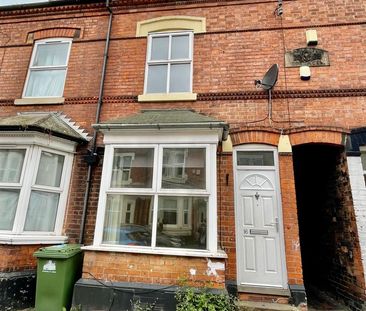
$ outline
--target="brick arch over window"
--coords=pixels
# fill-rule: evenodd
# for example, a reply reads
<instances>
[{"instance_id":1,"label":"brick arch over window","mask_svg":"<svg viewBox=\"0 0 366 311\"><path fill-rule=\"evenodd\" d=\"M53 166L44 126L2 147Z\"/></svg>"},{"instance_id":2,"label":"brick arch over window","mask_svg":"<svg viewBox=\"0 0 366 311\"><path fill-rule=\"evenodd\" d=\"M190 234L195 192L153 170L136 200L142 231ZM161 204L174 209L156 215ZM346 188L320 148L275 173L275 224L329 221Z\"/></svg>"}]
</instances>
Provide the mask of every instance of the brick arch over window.
<instances>
[{"instance_id":1,"label":"brick arch over window","mask_svg":"<svg viewBox=\"0 0 366 311\"><path fill-rule=\"evenodd\" d=\"M320 128L312 128L293 130L289 133L290 141L292 146L310 143L315 143L330 144L342 146L345 145L345 136L350 132L342 128L328 128L322 127Z\"/></svg>"},{"instance_id":2,"label":"brick arch over window","mask_svg":"<svg viewBox=\"0 0 366 311\"><path fill-rule=\"evenodd\" d=\"M250 143L265 144L270 145L277 146L279 141L280 132L272 130L268 130L264 129L265 130L257 129L243 129L245 130L234 131L230 133L230 135L232 142L233 146Z\"/></svg>"},{"instance_id":3,"label":"brick arch over window","mask_svg":"<svg viewBox=\"0 0 366 311\"><path fill-rule=\"evenodd\" d=\"M71 28L62 27L58 28L52 28L42 29L34 31L28 33L27 36L26 42L28 43L32 43L36 40L51 38L80 38L81 36L81 29L79 28Z\"/></svg>"}]
</instances>

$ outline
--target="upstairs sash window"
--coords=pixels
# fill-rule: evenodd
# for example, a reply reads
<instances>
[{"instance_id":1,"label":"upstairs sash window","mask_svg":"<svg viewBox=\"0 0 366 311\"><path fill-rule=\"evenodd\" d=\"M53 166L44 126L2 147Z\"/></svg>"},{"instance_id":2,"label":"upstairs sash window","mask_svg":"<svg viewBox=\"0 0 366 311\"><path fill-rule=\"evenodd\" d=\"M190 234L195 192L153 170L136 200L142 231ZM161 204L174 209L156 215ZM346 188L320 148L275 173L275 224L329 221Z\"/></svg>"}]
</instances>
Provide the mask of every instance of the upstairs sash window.
<instances>
[{"instance_id":1,"label":"upstairs sash window","mask_svg":"<svg viewBox=\"0 0 366 311\"><path fill-rule=\"evenodd\" d=\"M181 33L171 33L151 34L148 38L148 47L145 80L145 94L154 93L179 93L192 92L192 56L193 36L193 32L183 32Z\"/></svg>"},{"instance_id":2,"label":"upstairs sash window","mask_svg":"<svg viewBox=\"0 0 366 311\"><path fill-rule=\"evenodd\" d=\"M49 39L36 42L34 47L23 95L24 98L41 97L62 97L65 83L68 62L71 45L71 40L67 39Z\"/></svg>"}]
</instances>

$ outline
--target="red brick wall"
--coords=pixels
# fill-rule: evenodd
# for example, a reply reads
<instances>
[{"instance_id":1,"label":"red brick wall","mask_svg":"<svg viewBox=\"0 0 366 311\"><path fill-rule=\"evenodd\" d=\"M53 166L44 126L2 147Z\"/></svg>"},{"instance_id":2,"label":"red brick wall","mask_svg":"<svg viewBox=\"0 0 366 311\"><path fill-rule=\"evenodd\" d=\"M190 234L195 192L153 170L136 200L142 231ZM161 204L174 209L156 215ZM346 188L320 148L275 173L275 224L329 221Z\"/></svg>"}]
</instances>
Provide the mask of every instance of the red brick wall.
<instances>
[{"instance_id":1,"label":"red brick wall","mask_svg":"<svg viewBox=\"0 0 366 311\"><path fill-rule=\"evenodd\" d=\"M285 241L286 262L288 279L288 284L303 284L302 268L300 246L298 226L298 221L295 186L294 180L293 163L292 154L280 154L279 157L280 182L281 186L282 202L283 221Z\"/></svg>"},{"instance_id":2,"label":"red brick wall","mask_svg":"<svg viewBox=\"0 0 366 311\"><path fill-rule=\"evenodd\" d=\"M200 7L177 7L172 11L149 11L145 10L116 13L113 24L108 76L106 82L106 95L137 94L142 92L145 66L146 38L135 39L136 22L146 19L166 15L206 16L208 34L195 35L194 63L194 91L198 92L254 90L253 81L260 78L272 63L279 62L281 70L276 90L286 89L353 88L365 87L366 83L362 74L366 57L363 52L363 39L365 35L361 24L333 26L334 21L354 23L363 16L359 11L357 18L342 16L342 12L336 12L331 16L324 12L321 16L316 4L308 1L300 4L295 2L286 3L282 22L285 27L299 27L294 29L277 30L281 25L281 20L273 15L276 3L239 4L230 6ZM0 83L2 91L1 98L18 98L21 94L25 77L32 48L26 41L29 32L41 33L43 37L49 37L49 33L37 30L65 27L81 30L81 38L74 39L65 93L66 97L97 96L104 42L108 17L106 13L91 13L85 14L72 13L67 16L40 16L31 20L26 18L18 19L16 30L13 26L14 20L0 18L3 37L1 44L12 45L5 50ZM318 27L319 47L328 50L330 54L331 67L313 67L311 81L300 81L298 68L286 68L287 77L285 86L283 59L284 46L282 40L284 35L286 51L305 46L305 29L320 24L324 26ZM322 7L335 6L331 1L326 1ZM305 22L300 23L306 12L310 12ZM347 2L341 11L348 9ZM300 8L304 10L299 17ZM239 32L224 33L227 31Z\"/></svg>"},{"instance_id":3,"label":"red brick wall","mask_svg":"<svg viewBox=\"0 0 366 311\"><path fill-rule=\"evenodd\" d=\"M41 245L0 245L0 272L10 272L30 270L35 270L37 262L35 257L33 257L33 253L41 247Z\"/></svg>"},{"instance_id":4,"label":"red brick wall","mask_svg":"<svg viewBox=\"0 0 366 311\"><path fill-rule=\"evenodd\" d=\"M216 288L224 288L225 284L225 278L224 271L216 269L216 273L209 273L209 261L215 262L223 262L223 260L191 257L152 255L106 252L97 252L89 251L85 253L83 269L83 278L91 279L110 280L117 282L133 282L168 285L183 285L183 284L200 287L204 286ZM192 270L196 271L194 276Z\"/></svg>"},{"instance_id":5,"label":"red brick wall","mask_svg":"<svg viewBox=\"0 0 366 311\"><path fill-rule=\"evenodd\" d=\"M256 1L249 3L243 1L185 5L181 2L164 7L115 8L105 88L105 99L102 109L102 120L130 115L142 109L161 108L190 108L230 123L233 133L232 137L235 145L243 143L262 143L277 145L280 132L308 126L320 126L348 128L365 125L366 117L364 113L366 106L365 95L358 93L354 96L334 95L340 89L360 89L366 87L366 55L363 50L366 37L363 23L366 15L363 3L348 1L285 1L282 20L273 14L277 2ZM27 15L6 17L0 13L0 116L7 116L22 111L62 111L80 126L92 132L91 124L95 122L96 104L100 79L108 17L106 10L83 9L68 13L52 12L42 13L29 11ZM194 61L193 90L200 94L218 92L218 96L191 102L155 103L138 103L133 99L124 99L120 96L141 94L143 89L146 51L146 38L135 38L136 25L137 21L168 15L184 15L206 17L208 33L196 35L194 41ZM39 106L13 106L13 100L21 97L33 45L26 42L29 34L34 32L36 38L50 37L50 32L58 33L59 28L80 29L80 37L73 40L64 95L66 99L65 105ZM218 157L218 182L219 230L220 244L228 253L226 278L232 280L236 278L235 240L234 231L233 174L232 157L229 153ZM280 168L288 274L290 284L302 284L297 228L296 204L291 155L280 155ZM298 68L284 68L284 51L306 46L305 29L314 28L318 31L319 47L329 51L331 65L327 67L311 67L311 81L300 81ZM64 231L73 242L78 239L86 178L86 165L83 159L87 147L80 147L75 156L73 175L65 221ZM275 92L273 102L273 120L258 121L268 116L268 101L261 91L255 90L254 79L260 79L273 62L280 65L279 79L274 91L289 92L284 95ZM86 244L92 243L97 206L102 162L94 171L86 225ZM130 257L154 264L159 256L102 253L99 259L96 253L91 253L86 266L93 268L92 263L102 266L102 259L113 258L123 261ZM312 135L291 134L291 141L300 144L315 139ZM204 265L201 259L166 257L170 260L182 260L184 265L195 261L202 270ZM340 143L341 131L332 137L321 138L322 142ZM125 271L119 274L115 270L118 280L127 279L131 275ZM111 276L109 272L92 270L100 277ZM165 282L176 280L176 275L160 278ZM318 92L323 89L334 89L333 93L326 95ZM14 268L13 260L4 260L4 265ZM102 135L97 142L102 145ZM308 91L300 94L295 90ZM240 92L231 96L226 93ZM146 267L141 270L147 272Z\"/></svg>"},{"instance_id":6,"label":"red brick wall","mask_svg":"<svg viewBox=\"0 0 366 311\"><path fill-rule=\"evenodd\" d=\"M227 280L236 280L236 250L235 227L234 189L234 182L233 169L232 154L219 154L217 163L218 173L218 191L217 195L218 205L218 225L219 233L218 237L219 247L227 253L228 257L226 261L226 276Z\"/></svg>"}]
</instances>

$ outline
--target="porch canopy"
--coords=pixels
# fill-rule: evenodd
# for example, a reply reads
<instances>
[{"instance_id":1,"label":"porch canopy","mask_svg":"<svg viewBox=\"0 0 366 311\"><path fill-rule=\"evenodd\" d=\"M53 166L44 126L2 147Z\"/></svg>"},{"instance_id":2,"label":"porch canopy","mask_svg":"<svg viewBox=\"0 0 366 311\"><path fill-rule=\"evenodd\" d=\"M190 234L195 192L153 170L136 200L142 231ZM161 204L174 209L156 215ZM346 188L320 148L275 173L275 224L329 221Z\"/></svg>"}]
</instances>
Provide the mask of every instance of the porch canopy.
<instances>
[{"instance_id":1,"label":"porch canopy","mask_svg":"<svg viewBox=\"0 0 366 311\"><path fill-rule=\"evenodd\" d=\"M26 132L38 132L66 139L79 143L87 143L90 139L85 131L78 126L63 114L56 112L33 112L31 113L19 113L14 116L0 117L0 132L17 132L21 131Z\"/></svg>"},{"instance_id":2,"label":"porch canopy","mask_svg":"<svg viewBox=\"0 0 366 311\"><path fill-rule=\"evenodd\" d=\"M229 127L227 123L194 111L187 109L154 109L150 110L141 110L141 112L131 116L110 120L93 125L94 128L98 130L118 130L149 129L153 130L168 129L212 129L219 130L221 135L220 140L226 140L228 136Z\"/></svg>"}]
</instances>

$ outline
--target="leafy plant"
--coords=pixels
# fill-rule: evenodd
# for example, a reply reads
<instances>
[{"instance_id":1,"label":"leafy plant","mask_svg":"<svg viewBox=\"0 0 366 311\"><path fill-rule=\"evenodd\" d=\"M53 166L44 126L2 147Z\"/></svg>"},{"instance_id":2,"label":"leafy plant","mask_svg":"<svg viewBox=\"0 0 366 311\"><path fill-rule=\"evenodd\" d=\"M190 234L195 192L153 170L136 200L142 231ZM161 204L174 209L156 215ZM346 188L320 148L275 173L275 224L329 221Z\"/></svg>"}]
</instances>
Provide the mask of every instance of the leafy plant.
<instances>
[{"instance_id":1,"label":"leafy plant","mask_svg":"<svg viewBox=\"0 0 366 311\"><path fill-rule=\"evenodd\" d=\"M157 302L151 303L142 303L140 299L138 297L137 299L131 300L132 310L133 311L154 311L154 310L156 303Z\"/></svg>"},{"instance_id":2,"label":"leafy plant","mask_svg":"<svg viewBox=\"0 0 366 311\"><path fill-rule=\"evenodd\" d=\"M200 292L191 288L184 288L177 291L176 296L177 304L176 311L237 311L239 310L235 303L235 298L229 295L225 294L217 294L210 292L206 289Z\"/></svg>"}]
</instances>

